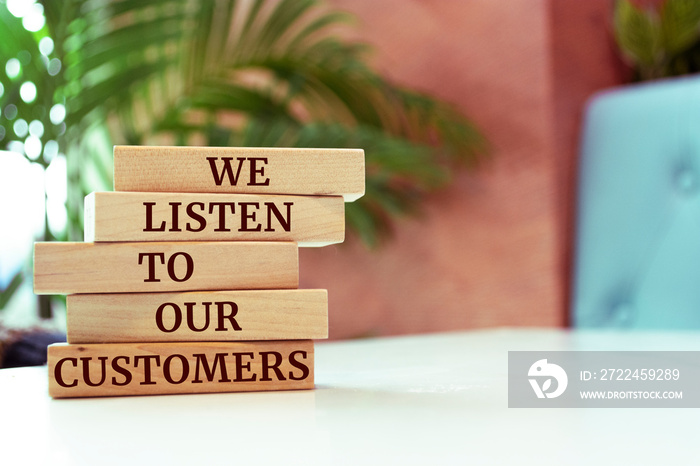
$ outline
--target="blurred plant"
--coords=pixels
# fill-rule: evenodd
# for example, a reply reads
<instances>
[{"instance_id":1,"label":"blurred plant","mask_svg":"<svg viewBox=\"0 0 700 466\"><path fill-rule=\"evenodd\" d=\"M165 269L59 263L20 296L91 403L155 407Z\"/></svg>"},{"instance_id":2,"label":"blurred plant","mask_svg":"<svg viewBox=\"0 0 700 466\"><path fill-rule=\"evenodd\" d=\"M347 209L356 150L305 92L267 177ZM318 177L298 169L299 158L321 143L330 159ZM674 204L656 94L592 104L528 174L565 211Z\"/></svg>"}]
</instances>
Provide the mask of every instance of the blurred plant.
<instances>
[{"instance_id":1,"label":"blurred plant","mask_svg":"<svg viewBox=\"0 0 700 466\"><path fill-rule=\"evenodd\" d=\"M6 0L8 10L1 8L2 36L0 63L19 63L15 76L2 77L5 91L0 98L6 132L0 139L9 149L24 152L31 160L46 166L60 149L66 155L69 183L67 232L45 231L45 238L82 240L82 202L86 192L111 188L111 147L113 143L239 146L359 147L366 149L366 196L346 207L347 227L371 247L391 232L393 218L418 212L421 198L428 192L447 184L454 166L471 166L484 152L485 142L468 120L448 104L390 83L367 65L367 46L345 39L342 32L352 18L316 0L206 0L72 0L56 1ZM31 141L16 123L18 117L40 121L45 131ZM36 97L28 102L21 94L27 81L36 87ZM27 18L38 11L43 19L27 26ZM28 13L18 15L19 3ZM6 110L15 105L16 116Z\"/></svg>"},{"instance_id":2,"label":"blurred plant","mask_svg":"<svg viewBox=\"0 0 700 466\"><path fill-rule=\"evenodd\" d=\"M636 80L647 80L700 72L700 0L666 0L660 6L643 8L628 0L616 0L614 12L614 28L616 41L624 57L634 69Z\"/></svg>"}]
</instances>

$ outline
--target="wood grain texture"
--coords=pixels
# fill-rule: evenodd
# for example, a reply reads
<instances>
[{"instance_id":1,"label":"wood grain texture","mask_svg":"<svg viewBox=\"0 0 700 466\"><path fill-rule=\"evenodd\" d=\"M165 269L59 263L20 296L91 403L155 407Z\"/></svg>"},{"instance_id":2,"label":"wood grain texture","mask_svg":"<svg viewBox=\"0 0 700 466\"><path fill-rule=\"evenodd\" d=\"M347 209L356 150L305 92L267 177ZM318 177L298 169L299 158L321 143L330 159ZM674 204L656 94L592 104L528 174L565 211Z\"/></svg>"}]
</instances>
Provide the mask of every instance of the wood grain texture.
<instances>
[{"instance_id":1,"label":"wood grain texture","mask_svg":"<svg viewBox=\"0 0 700 466\"><path fill-rule=\"evenodd\" d=\"M114 146L114 187L116 191L236 193L324 195L341 195L349 202L361 197L365 190L365 175L364 150L358 149L243 148L211 147L128 146ZM224 174L225 158L229 158L230 172ZM212 169L212 162L216 168L215 173Z\"/></svg>"},{"instance_id":2,"label":"wood grain texture","mask_svg":"<svg viewBox=\"0 0 700 466\"><path fill-rule=\"evenodd\" d=\"M318 290L272 290L163 293L79 294L67 295L67 334L69 343L103 343L177 341L284 340L313 339L328 338L328 322L327 291Z\"/></svg>"},{"instance_id":3,"label":"wood grain texture","mask_svg":"<svg viewBox=\"0 0 700 466\"><path fill-rule=\"evenodd\" d=\"M79 345L61 343L48 346L49 393L53 398L227 392L309 389L314 388L314 353L313 342L308 340L266 342L138 343Z\"/></svg>"},{"instance_id":4,"label":"wood grain texture","mask_svg":"<svg viewBox=\"0 0 700 466\"><path fill-rule=\"evenodd\" d=\"M231 194L153 193L123 192L95 192L85 197L85 242L142 241L296 241L301 246L321 246L343 242L345 234L344 201L341 196L299 196Z\"/></svg>"},{"instance_id":5,"label":"wood grain texture","mask_svg":"<svg viewBox=\"0 0 700 466\"><path fill-rule=\"evenodd\" d=\"M298 249L296 243L290 242L168 242L100 243L40 242L34 245L34 293L39 294L101 293L254 289L286 289L298 287Z\"/></svg>"}]
</instances>

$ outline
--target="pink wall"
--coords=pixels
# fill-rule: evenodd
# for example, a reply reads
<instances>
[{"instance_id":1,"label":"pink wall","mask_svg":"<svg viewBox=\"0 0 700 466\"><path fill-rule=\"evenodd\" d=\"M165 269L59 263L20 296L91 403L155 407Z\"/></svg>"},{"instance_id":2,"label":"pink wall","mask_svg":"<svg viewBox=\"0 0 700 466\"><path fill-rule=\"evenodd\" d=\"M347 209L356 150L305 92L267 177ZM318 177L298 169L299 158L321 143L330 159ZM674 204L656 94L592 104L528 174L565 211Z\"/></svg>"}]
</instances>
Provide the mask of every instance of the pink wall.
<instances>
[{"instance_id":1,"label":"pink wall","mask_svg":"<svg viewBox=\"0 0 700 466\"><path fill-rule=\"evenodd\" d=\"M355 240L343 245L301 252L301 286L329 289L331 338L428 332L507 325L559 326L565 324L570 228L571 181L580 111L583 101L594 89L614 83L620 66L610 54L609 34L602 23L609 7L608 0L381 0L332 0L334 4L360 17L360 39L376 46L375 66L396 81L453 102L477 123L493 145L493 159L476 173L458 173L454 185L430 198L423 218L400 221L395 240L379 251L368 252Z\"/></svg>"},{"instance_id":2,"label":"pink wall","mask_svg":"<svg viewBox=\"0 0 700 466\"><path fill-rule=\"evenodd\" d=\"M612 34L612 2L605 0L550 0L550 19L553 93L551 97L554 117L554 147L561 156L557 157L557 184L553 187L558 193L557 215L560 227L559 235L562 241L562 256L560 273L566 277L573 264L573 252L571 246L575 231L576 154L585 102L595 91L628 82L630 78L630 72L623 64L617 53ZM565 303L561 311L565 312L571 290L569 280L563 282Z\"/></svg>"}]
</instances>

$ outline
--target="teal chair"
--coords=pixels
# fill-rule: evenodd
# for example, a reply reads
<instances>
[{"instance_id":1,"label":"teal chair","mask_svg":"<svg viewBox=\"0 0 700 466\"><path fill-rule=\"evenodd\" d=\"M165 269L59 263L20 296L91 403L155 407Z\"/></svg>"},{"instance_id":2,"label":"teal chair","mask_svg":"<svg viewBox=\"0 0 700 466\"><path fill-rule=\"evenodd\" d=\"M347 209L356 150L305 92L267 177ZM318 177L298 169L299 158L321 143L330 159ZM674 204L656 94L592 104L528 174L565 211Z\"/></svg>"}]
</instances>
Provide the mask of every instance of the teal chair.
<instances>
[{"instance_id":1,"label":"teal chair","mask_svg":"<svg viewBox=\"0 0 700 466\"><path fill-rule=\"evenodd\" d=\"M591 99L586 110L580 159L575 253L571 310L573 326L581 328L684 329L700 329L700 77L691 77L630 86L601 93Z\"/></svg>"}]
</instances>

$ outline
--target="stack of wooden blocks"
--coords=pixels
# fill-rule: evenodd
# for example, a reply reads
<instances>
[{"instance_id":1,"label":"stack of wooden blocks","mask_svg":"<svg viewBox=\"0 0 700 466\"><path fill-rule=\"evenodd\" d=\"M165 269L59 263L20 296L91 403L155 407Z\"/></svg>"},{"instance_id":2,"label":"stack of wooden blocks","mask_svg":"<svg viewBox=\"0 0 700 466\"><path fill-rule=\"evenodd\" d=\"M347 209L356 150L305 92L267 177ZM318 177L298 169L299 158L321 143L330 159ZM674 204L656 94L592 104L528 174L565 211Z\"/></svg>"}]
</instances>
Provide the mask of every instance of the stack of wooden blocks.
<instances>
[{"instance_id":1,"label":"stack of wooden blocks","mask_svg":"<svg viewBox=\"0 0 700 466\"><path fill-rule=\"evenodd\" d=\"M292 149L116 146L114 152L114 192L95 192L85 198L85 243L52 242L34 244L34 288L36 294L67 294L67 343L53 345L48 348L49 390L52 397L70 397L307 389L314 387L314 339L328 338L328 305L327 290L299 289L298 246L320 246L344 241L344 204L364 195L364 152L358 149Z\"/></svg>"}]
</instances>

